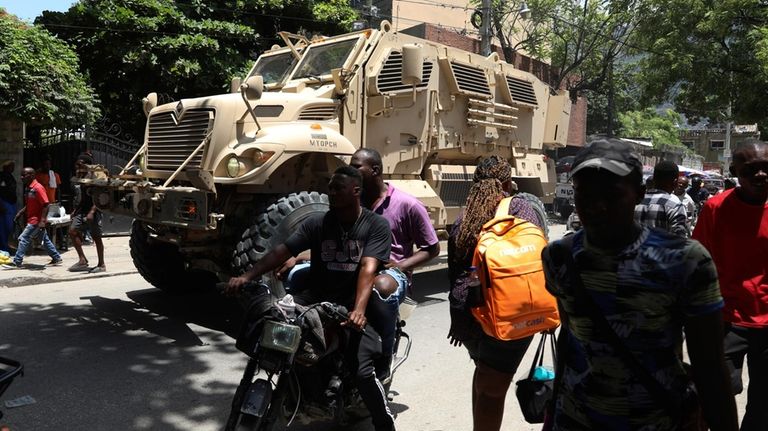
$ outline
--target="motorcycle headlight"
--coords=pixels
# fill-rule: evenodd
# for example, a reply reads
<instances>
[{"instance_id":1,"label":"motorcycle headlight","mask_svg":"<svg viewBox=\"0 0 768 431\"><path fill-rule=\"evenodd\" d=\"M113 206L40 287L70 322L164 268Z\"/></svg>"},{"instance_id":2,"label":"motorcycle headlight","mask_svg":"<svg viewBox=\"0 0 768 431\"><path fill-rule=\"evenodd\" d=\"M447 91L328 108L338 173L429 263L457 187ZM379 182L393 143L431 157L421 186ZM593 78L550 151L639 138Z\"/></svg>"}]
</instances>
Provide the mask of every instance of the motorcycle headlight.
<instances>
[{"instance_id":1,"label":"motorcycle headlight","mask_svg":"<svg viewBox=\"0 0 768 431\"><path fill-rule=\"evenodd\" d=\"M301 328L297 326L279 322L267 321L264 326L262 334L261 345L262 347L291 354L297 351L300 342L301 334Z\"/></svg>"}]
</instances>

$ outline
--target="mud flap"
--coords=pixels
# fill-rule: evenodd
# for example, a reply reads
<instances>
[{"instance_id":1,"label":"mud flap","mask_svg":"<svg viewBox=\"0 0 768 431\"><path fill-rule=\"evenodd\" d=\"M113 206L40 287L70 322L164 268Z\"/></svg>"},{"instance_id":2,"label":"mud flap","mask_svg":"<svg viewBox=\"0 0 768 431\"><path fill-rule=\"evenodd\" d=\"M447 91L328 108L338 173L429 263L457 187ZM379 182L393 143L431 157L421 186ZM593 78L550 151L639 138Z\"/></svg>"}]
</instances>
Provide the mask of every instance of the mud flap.
<instances>
[{"instance_id":1,"label":"mud flap","mask_svg":"<svg viewBox=\"0 0 768 431\"><path fill-rule=\"evenodd\" d=\"M244 398L240 411L244 414L256 417L262 417L267 413L272 396L272 386L266 379L258 379L251 384Z\"/></svg>"}]
</instances>

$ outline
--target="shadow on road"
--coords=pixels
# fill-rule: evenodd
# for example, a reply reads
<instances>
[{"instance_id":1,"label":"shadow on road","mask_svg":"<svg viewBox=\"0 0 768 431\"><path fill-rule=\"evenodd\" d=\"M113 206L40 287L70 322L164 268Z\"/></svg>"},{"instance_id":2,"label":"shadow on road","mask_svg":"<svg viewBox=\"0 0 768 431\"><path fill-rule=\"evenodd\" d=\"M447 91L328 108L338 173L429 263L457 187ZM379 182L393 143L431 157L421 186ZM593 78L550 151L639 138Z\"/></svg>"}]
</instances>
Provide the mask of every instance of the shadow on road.
<instances>
[{"instance_id":1,"label":"shadow on road","mask_svg":"<svg viewBox=\"0 0 768 431\"><path fill-rule=\"evenodd\" d=\"M435 295L446 293L449 289L449 281L447 268L436 270L417 273L413 277L413 284L411 298L417 301L420 306L424 306L445 301L445 299L436 298Z\"/></svg>"},{"instance_id":2,"label":"shadow on road","mask_svg":"<svg viewBox=\"0 0 768 431\"><path fill-rule=\"evenodd\" d=\"M217 430L223 427L240 374L244 369L247 357L235 348L234 342L243 312L238 302L213 291L200 291L185 295L170 295L156 289L127 291L128 301L121 297L89 296L79 298L87 302L76 305L60 303L44 304L11 303L0 305L0 327L4 336L0 339L0 355L20 360L25 365L26 377L17 380L4 396L5 400L27 395L33 396L38 403L6 411L3 422L15 430L79 429L100 430ZM300 431L372 431L370 420L364 419L343 428L330 424L294 425L289 429ZM408 410L408 406L392 402L390 406L395 414Z\"/></svg>"},{"instance_id":3,"label":"shadow on road","mask_svg":"<svg viewBox=\"0 0 768 431\"><path fill-rule=\"evenodd\" d=\"M191 323L224 333L234 338L239 330L244 311L241 305L234 299L226 297L213 290L200 290L185 294L174 295L166 293L158 289L144 289L127 292L126 295L139 306L159 315L182 322Z\"/></svg>"}]
</instances>

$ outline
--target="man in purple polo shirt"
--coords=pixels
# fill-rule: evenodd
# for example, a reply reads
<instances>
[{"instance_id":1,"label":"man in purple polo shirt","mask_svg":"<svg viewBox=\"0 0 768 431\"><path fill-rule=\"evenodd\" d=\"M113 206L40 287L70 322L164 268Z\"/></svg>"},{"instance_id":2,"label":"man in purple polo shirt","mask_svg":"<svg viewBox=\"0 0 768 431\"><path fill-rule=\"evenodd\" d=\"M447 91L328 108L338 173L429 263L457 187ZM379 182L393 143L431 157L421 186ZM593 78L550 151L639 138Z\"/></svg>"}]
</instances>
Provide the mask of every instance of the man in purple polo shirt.
<instances>
[{"instance_id":1,"label":"man in purple polo shirt","mask_svg":"<svg viewBox=\"0 0 768 431\"><path fill-rule=\"evenodd\" d=\"M392 357L399 304L405 299L406 291L410 290L413 270L439 255L440 250L438 238L423 204L413 196L384 182L382 175L382 160L380 155L375 149L361 148L353 154L350 165L358 169L363 177L362 205L385 218L388 222L392 231L392 240L389 264L386 270L381 272L374 281L375 292L387 306L388 312L371 319L380 320L378 327L382 340L382 350L386 356L382 365L377 367L385 381L383 373L387 371Z\"/></svg>"}]
</instances>

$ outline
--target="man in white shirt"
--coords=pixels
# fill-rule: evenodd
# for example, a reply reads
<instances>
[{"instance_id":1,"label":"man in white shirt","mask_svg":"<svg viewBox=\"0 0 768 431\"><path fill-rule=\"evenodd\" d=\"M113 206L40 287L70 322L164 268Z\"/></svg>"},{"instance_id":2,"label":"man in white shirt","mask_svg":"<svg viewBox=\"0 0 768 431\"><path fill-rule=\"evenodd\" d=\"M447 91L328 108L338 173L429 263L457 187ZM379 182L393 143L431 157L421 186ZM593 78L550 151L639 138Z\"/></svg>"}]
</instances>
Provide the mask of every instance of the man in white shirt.
<instances>
[{"instance_id":1,"label":"man in white shirt","mask_svg":"<svg viewBox=\"0 0 768 431\"><path fill-rule=\"evenodd\" d=\"M689 178L683 176L678 179L674 193L680 200L686 211L688 227L690 232L692 231L696 221L698 213L695 202L687 192L689 184Z\"/></svg>"}]
</instances>

